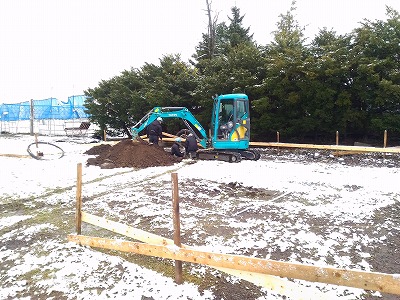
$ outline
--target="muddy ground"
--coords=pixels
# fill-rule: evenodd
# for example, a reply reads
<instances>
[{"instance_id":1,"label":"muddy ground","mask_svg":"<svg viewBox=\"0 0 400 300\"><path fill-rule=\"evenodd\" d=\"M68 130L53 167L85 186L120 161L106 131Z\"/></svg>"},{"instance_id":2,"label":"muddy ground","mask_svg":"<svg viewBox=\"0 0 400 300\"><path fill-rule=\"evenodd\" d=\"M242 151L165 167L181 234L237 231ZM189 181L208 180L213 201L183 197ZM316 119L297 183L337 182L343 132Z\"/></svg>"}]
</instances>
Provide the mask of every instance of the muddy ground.
<instances>
[{"instance_id":1,"label":"muddy ground","mask_svg":"<svg viewBox=\"0 0 400 300\"><path fill-rule=\"evenodd\" d=\"M87 212L170 238L173 236L171 222L171 172L178 172L181 209L182 243L224 253L242 254L256 257L357 269L394 274L400 274L400 218L399 189L389 185L387 191L378 187L389 180L385 175L398 176L399 156L375 154L340 155L331 151L307 150L262 149L260 162L243 161L238 164L189 160L177 160L161 147L139 144L125 140L116 144L84 145L67 150L64 158L55 162L37 162L32 159L2 158L3 167L8 170L7 180L13 184L2 185L3 195L0 199L0 221L19 215L21 220L11 226L0 227L0 253L2 261L0 268L1 288L0 295L10 295L3 299L79 299L114 298L133 294L138 299L170 299L167 294L157 294L157 283L129 269L125 262L132 262L170 278L174 278L173 261L68 245L66 235L74 232L75 186L75 157L85 162L83 181L83 207ZM184 264L184 281L196 284L201 292L213 291L214 299L289 299L284 296L275 295L266 290L213 269L191 264ZM364 291L359 292L343 287L311 284L312 288L325 292L334 291L338 299L398 299L398 296ZM368 198L369 189L360 177L370 172L370 167L383 179L377 187L380 197ZM115 238L114 234L84 223L82 234ZM84 265L91 256L98 265L93 268ZM356 211L352 212L345 201L353 199ZM71 264L77 265L75 273L64 274ZM29 187L30 183L36 184L31 192L18 194ZM347 176L345 180L337 182L335 176ZM57 171L57 175L45 175L53 169ZM256 177L262 178L262 184L257 184ZM321 196L314 197L312 192L319 192ZM254 178L250 181L237 175ZM302 286L310 286L308 282L301 282ZM54 184L50 184L52 179L58 179Z\"/></svg>"},{"instance_id":2,"label":"muddy ground","mask_svg":"<svg viewBox=\"0 0 400 300\"><path fill-rule=\"evenodd\" d=\"M352 233L361 236L367 236L372 240L380 241L381 236L387 238L385 246L380 246L380 242L370 244L371 250L363 249L369 252L371 256L369 262L373 268L385 273L395 274L400 272L400 235L395 234L388 226L380 227L382 223L400 224L400 219L399 215L400 205L398 201L396 204L379 210L369 219L363 220L362 224L355 224L351 222L339 223L334 219L327 216L317 218L304 212L299 217L306 219L312 233L323 236L335 230L342 231L344 227L352 228ZM182 160L172 156L161 147L125 140L113 146L107 145L95 146L84 153L90 155L96 155L96 158L88 158L88 165L102 166L106 168L130 167L143 168L160 165L165 166L171 165ZM398 155L389 154L361 153L352 155L329 151L298 149L259 149L263 160L276 160L301 162L305 164L324 163L331 166L335 164L349 166L373 166L379 168L400 168L400 160ZM227 199L249 198L255 200L268 201L280 196L281 192L256 188L246 187L237 182L232 182L227 185L218 185L211 189L207 186L197 184L193 181L186 181L181 186L183 190L187 189L191 191L191 195L201 195L205 194L212 199L216 197ZM204 286L213 285L213 289L218 299L224 299L227 295L231 295L226 299L255 299L260 293L259 288L243 281L240 285L233 285L226 281L212 279L213 283L205 281ZM230 210L229 214L235 216L236 222L240 223L252 219L262 219L270 222L284 224L294 224L294 219L280 212L261 207L256 207L242 210L239 206ZM189 231L185 233L184 242L188 244L195 244L209 236L219 236L225 239L233 235L236 229L223 222L219 221L214 225L212 221L207 224L199 224L203 230L200 234ZM185 205L209 212L206 217L210 220L218 220L221 213L224 209L216 202L210 201L183 195L181 199ZM294 247L281 252L268 249L259 249L256 254L261 257L269 257L275 260L287 260L288 256L298 250ZM155 230L151 219L145 221L141 219L141 225L149 225L145 230ZM339 255L348 255L342 249L341 244L334 251ZM362 299L376 299L380 298L367 292ZM109 210L115 210L120 203L109 202ZM350 185L345 188L352 192L362 187ZM168 235L168 231L159 227L157 231L163 235ZM395 295L384 295L383 299L398 299ZM245 255L253 255L253 248L241 253ZM134 223L136 218L126 218L126 223ZM151 197L157 197L157 191L147 193Z\"/></svg>"}]
</instances>

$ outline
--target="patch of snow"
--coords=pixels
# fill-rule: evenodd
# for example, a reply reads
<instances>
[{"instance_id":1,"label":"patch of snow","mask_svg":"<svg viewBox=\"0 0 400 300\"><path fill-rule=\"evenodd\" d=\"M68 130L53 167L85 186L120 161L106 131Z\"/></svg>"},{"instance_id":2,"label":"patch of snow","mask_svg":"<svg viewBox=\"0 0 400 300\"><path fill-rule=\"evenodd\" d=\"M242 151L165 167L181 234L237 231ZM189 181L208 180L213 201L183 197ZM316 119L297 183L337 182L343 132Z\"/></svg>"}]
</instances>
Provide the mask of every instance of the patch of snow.
<instances>
[{"instance_id":1,"label":"patch of snow","mask_svg":"<svg viewBox=\"0 0 400 300\"><path fill-rule=\"evenodd\" d=\"M21 221L31 218L33 216L27 215L24 215L20 216L13 216L0 218L0 229L3 228L12 226L15 224L16 224Z\"/></svg>"},{"instance_id":2,"label":"patch of snow","mask_svg":"<svg viewBox=\"0 0 400 300\"><path fill-rule=\"evenodd\" d=\"M374 270L369 261L374 257L368 251L377 245L384 245L390 238L390 234L398 234L400 226L396 220L384 220L378 225L370 221L376 212L398 202L400 195L397 180L400 171L396 168L352 167L338 163L331 165L319 162L321 154L315 155L312 163L304 164L293 158L284 161L278 160L243 161L238 164L208 161L198 161L192 164L181 163L173 166L133 170L128 168L114 169L103 169L85 164L87 157L81 153L94 145L57 141L56 137L39 137L47 141L56 143L67 152L61 160L43 161L26 158L0 156L0 164L7 173L2 172L0 205L6 205L12 201L32 210L31 214L10 215L4 210L0 216L0 257L4 267L0 268L0 299L23 298L32 293L32 297L43 298L59 294L68 299L140 299L147 297L157 299L216 299L211 290L200 292L196 285L187 283L178 286L171 278L147 269L122 258L67 242L65 230L74 231L74 219L77 165L82 162L83 176L83 210L121 222L132 217L130 226L147 224L165 232L172 232L171 191L171 172L178 172L181 185L189 183L179 194L194 201L180 203L182 236L194 242L199 250L223 253L241 254L269 259L280 255L287 261L366 270ZM301 285L311 286L342 299L362 299L362 290L294 280ZM254 199L250 196L223 194L224 186L239 184L246 188L257 188L274 192L269 199ZM0 154L26 154L26 146L32 142L32 137L24 136L12 139L4 139L0 144ZM54 207L62 212L53 218L63 218L59 225L41 222L32 224L39 213ZM218 276L218 272L195 264L190 272L201 277L209 272ZM284 299L262 288L265 294L258 299ZM215 235L207 236L209 229L215 229ZM230 283L237 284L238 280L230 276ZM310 225L309 219L321 221ZM214 228L214 222L225 227ZM368 226L373 228L368 232L362 231ZM393 278L400 279L400 275L394 273ZM194 189L204 189L197 193ZM376 236L382 231L388 232ZM47 237L52 232L52 238Z\"/></svg>"}]
</instances>

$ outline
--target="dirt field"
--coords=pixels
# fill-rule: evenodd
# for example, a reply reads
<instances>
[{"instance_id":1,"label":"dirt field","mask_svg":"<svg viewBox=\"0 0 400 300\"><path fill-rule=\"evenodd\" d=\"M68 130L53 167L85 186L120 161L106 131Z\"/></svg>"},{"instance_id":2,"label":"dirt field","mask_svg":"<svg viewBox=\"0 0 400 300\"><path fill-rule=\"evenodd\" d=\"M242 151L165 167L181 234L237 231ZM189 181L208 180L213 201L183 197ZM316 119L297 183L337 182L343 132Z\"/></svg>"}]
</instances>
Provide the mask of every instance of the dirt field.
<instances>
[{"instance_id":1,"label":"dirt field","mask_svg":"<svg viewBox=\"0 0 400 300\"><path fill-rule=\"evenodd\" d=\"M134 144L124 141L115 145L72 144L64 141L59 143L66 151L66 156L57 161L38 161L28 158L0 156L0 161L9 174L1 180L3 195L0 199L1 285L0 299L104 299L289 299L215 270L198 265L184 264L184 280L194 285L177 286L173 284L173 262L165 260L87 248L66 242L66 235L74 231L76 163L83 162L83 207L84 211L170 238L172 237L171 201L171 172L178 172L181 209L182 242L209 251L238 254L271 259L395 274L400 274L400 219L398 215L400 192L397 184L399 159L397 155L359 155L336 157L329 152L319 151L264 149L259 162L246 161L236 164L220 162L184 160L177 161L159 147ZM397 296L342 287L294 280L298 285L320 291L335 299L398 299ZM86 224L82 228L83 234L116 238L110 233ZM26 148L17 144L18 155ZM12 141L2 140L2 145ZM105 168L98 167L105 163Z\"/></svg>"},{"instance_id":2,"label":"dirt field","mask_svg":"<svg viewBox=\"0 0 400 300\"><path fill-rule=\"evenodd\" d=\"M170 165L177 162L177 159L173 158L160 147L144 145L140 143L133 143L129 139L111 147L106 147L102 149L94 147L85 154L98 154L95 165L99 165L111 159L116 167L138 167L142 168L160 165ZM337 162L349 166L369 166L395 168L400 167L400 160L396 156L385 159L383 154L362 154L334 156L331 151L294 150L260 149L264 160L275 160L277 156L284 160L294 160L309 163L316 161L328 164ZM392 236L387 240L388 246L382 247L377 242L375 251L371 256L370 263L374 268L379 269L383 272L392 274L399 271L400 260L399 255L400 237L391 235L389 230L380 230L377 234L376 227L385 222L385 218L399 221L397 214L400 209L400 205L398 201L395 205L376 213L367 225L358 225L353 229L357 232L379 240L381 236ZM271 191L263 189L245 187L238 183L231 183L219 187L210 193L209 187L196 186L196 182L185 182L182 188L190 188L195 195L206 194L210 197L221 196L221 191L228 198L240 198L244 197L268 201L279 195L279 191ZM234 215L242 222L267 214L269 220L273 220L283 224L292 222L292 218L287 218L279 214L260 208L261 209L233 210ZM307 219L313 233L322 235L339 226L353 227L352 221L338 226L334 219L327 217L314 218L302 215ZM189 198L183 198L183 202L188 205L193 205L200 209L211 211L216 209L215 203L211 205L208 201L202 202ZM204 239L208 236L229 235L235 234L225 227L204 231L204 235L199 237ZM271 255L267 248L257 252L259 256L265 257L269 256L275 260L286 260L289 250ZM359 186L346 186L351 191L358 190ZM221 298L226 291L220 287ZM237 299L243 299L241 294L237 292ZM190 244L196 242L190 239L186 241ZM242 253L249 256L253 253ZM386 295L388 299L394 296ZM135 220L126 220L130 223ZM89 158L89 164L93 164ZM191 236L191 232L185 234ZM365 299L372 297L368 295ZM217 216L219 210L215 212Z\"/></svg>"}]
</instances>

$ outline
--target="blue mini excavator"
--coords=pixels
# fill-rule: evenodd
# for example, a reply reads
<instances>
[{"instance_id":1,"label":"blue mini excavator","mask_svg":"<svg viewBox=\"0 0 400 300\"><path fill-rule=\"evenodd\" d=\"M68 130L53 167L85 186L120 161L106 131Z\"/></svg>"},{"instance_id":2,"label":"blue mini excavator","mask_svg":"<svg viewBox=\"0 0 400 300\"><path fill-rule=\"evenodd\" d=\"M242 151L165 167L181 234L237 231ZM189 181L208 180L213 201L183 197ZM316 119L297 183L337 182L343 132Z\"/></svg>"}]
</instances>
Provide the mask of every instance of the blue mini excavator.
<instances>
[{"instance_id":1,"label":"blue mini excavator","mask_svg":"<svg viewBox=\"0 0 400 300\"><path fill-rule=\"evenodd\" d=\"M250 133L250 124L249 103L248 96L244 94L228 94L216 96L214 99L210 132L209 138L204 128L187 108L183 107L155 107L150 111L136 124L131 129L133 139L138 138L140 132L144 130L147 126L159 117L164 118L170 118L181 119L187 128L178 131L177 136L185 137L188 133L193 133L201 147L196 154L197 159L206 160L218 160L230 162L238 162L243 159L254 160L258 160L260 156L259 152L254 149L249 149Z\"/></svg>"}]
</instances>

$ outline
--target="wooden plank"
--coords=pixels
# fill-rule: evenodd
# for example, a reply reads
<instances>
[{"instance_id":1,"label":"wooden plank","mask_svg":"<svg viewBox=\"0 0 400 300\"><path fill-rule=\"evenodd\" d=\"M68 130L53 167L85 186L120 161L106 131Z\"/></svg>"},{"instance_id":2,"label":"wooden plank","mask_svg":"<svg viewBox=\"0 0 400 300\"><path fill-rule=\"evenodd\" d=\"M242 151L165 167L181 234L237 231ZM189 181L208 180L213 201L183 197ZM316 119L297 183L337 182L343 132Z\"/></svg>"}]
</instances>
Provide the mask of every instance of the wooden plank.
<instances>
[{"instance_id":1,"label":"wooden plank","mask_svg":"<svg viewBox=\"0 0 400 300\"><path fill-rule=\"evenodd\" d=\"M31 158L31 156L30 155L26 155L12 154L0 154L0 156L8 157L21 158Z\"/></svg>"},{"instance_id":2,"label":"wooden plank","mask_svg":"<svg viewBox=\"0 0 400 300\"><path fill-rule=\"evenodd\" d=\"M82 163L78 163L77 168L77 175L76 194L76 230L77 234L81 234L82 211L81 209L82 207Z\"/></svg>"},{"instance_id":3,"label":"wooden plank","mask_svg":"<svg viewBox=\"0 0 400 300\"><path fill-rule=\"evenodd\" d=\"M162 135L165 136L166 136L173 139L177 138L178 136L165 132L162 132ZM143 135L139 137L143 139L149 138L147 136L147 134ZM164 136L163 139L165 138Z\"/></svg>"},{"instance_id":4,"label":"wooden plank","mask_svg":"<svg viewBox=\"0 0 400 300\"><path fill-rule=\"evenodd\" d=\"M166 142L170 142L173 143L175 141L176 137L174 138L164 137L163 136L162 141ZM149 140L146 135L144 136L140 136L141 139L147 142L149 141ZM186 139L182 139L183 142Z\"/></svg>"},{"instance_id":5,"label":"wooden plank","mask_svg":"<svg viewBox=\"0 0 400 300\"><path fill-rule=\"evenodd\" d=\"M155 245L119 240L115 240L103 238L77 235L68 235L68 240L83 245L127 252L131 252L143 255L152 256L206 265L214 267L218 267L234 269L245 271L304 280L358 288L367 290L380 291L378 292L400 295L400 274L395 274L374 273L364 271L340 269L336 268L317 266L288 262L283 262L265 259L255 258L237 255L224 254L188 249L176 247Z\"/></svg>"},{"instance_id":6,"label":"wooden plank","mask_svg":"<svg viewBox=\"0 0 400 300\"><path fill-rule=\"evenodd\" d=\"M348 151L337 151L332 153L334 154L332 155L337 156L353 155L361 154L364 154L365 152Z\"/></svg>"},{"instance_id":7,"label":"wooden plank","mask_svg":"<svg viewBox=\"0 0 400 300\"><path fill-rule=\"evenodd\" d=\"M369 147L355 146L333 145L325 145L303 144L283 143L265 142L250 142L250 146L270 147L287 148L304 148L309 149L332 150L354 151L359 152L372 152L393 153L400 153L400 148L387 148Z\"/></svg>"},{"instance_id":8,"label":"wooden plank","mask_svg":"<svg viewBox=\"0 0 400 300\"><path fill-rule=\"evenodd\" d=\"M163 238L163 237L123 224L116 222L100 217L82 211L82 221L111 231L117 233L130 237L143 242L151 244L166 245L174 245L173 240Z\"/></svg>"},{"instance_id":9,"label":"wooden plank","mask_svg":"<svg viewBox=\"0 0 400 300\"><path fill-rule=\"evenodd\" d=\"M168 136L166 137L173 138L174 139L178 137L178 136L165 132L162 132L163 136Z\"/></svg>"},{"instance_id":10,"label":"wooden plank","mask_svg":"<svg viewBox=\"0 0 400 300\"><path fill-rule=\"evenodd\" d=\"M317 288L308 286L303 286L295 282L290 281L286 278L277 277L273 275L263 274L220 267L212 267L218 270L237 277L241 279L252 283L258 286L263 287L277 294L284 295L290 299L303 300L336 300L338 296L331 294L325 293L318 290Z\"/></svg>"},{"instance_id":11,"label":"wooden plank","mask_svg":"<svg viewBox=\"0 0 400 300\"><path fill-rule=\"evenodd\" d=\"M226 268L213 267L216 269L252 283L266 288L279 294L285 295L293 299L304 300L314 300L321 299L325 300L329 299L327 295L314 288L300 286L299 284L288 281L288 280L271 275L265 274L257 274L249 272ZM174 241L136 228L87 213L82 210L82 221L84 221L91 224L134 239L140 241L151 244L162 245L174 245ZM184 244L180 244L182 248L191 249L195 249Z\"/></svg>"}]
</instances>

